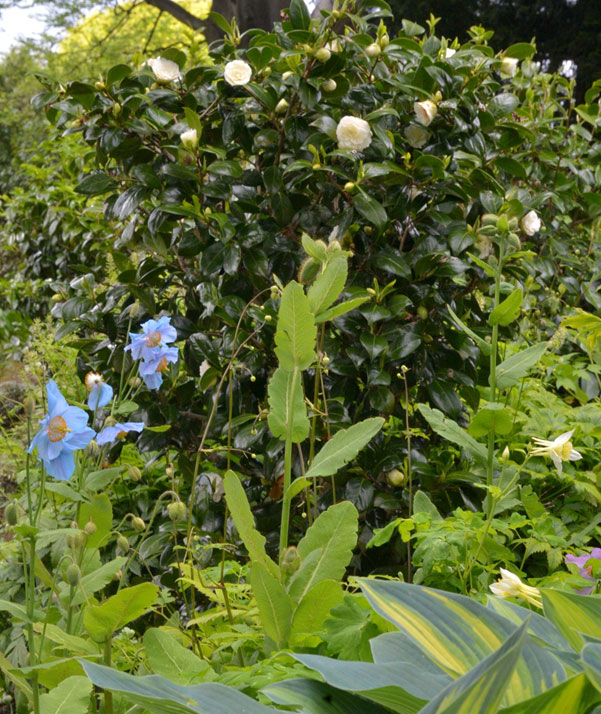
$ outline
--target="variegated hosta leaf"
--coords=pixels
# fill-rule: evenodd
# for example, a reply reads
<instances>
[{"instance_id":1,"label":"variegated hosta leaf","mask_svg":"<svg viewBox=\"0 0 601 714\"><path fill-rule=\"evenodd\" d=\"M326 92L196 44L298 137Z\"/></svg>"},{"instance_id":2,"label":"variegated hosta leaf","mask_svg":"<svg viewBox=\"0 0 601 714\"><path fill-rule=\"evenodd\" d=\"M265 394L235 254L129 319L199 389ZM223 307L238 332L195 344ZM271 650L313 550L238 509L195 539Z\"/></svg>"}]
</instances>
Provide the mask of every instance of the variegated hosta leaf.
<instances>
[{"instance_id":1,"label":"variegated hosta leaf","mask_svg":"<svg viewBox=\"0 0 601 714\"><path fill-rule=\"evenodd\" d=\"M590 683L584 673L580 673L539 695L510 707L499 710L499 714L589 714L591 706L601 701L601 695Z\"/></svg>"},{"instance_id":2,"label":"variegated hosta leaf","mask_svg":"<svg viewBox=\"0 0 601 714\"><path fill-rule=\"evenodd\" d=\"M420 711L420 714L495 714L499 709L502 700L511 683L512 675L521 653L526 636L528 624L526 622L509 637L498 650L494 652L467 673L451 684Z\"/></svg>"},{"instance_id":3,"label":"variegated hosta leaf","mask_svg":"<svg viewBox=\"0 0 601 714\"><path fill-rule=\"evenodd\" d=\"M389 710L366 700L357 695L335 689L327 684L313 680L305 679L294 679L276 683L268 686L261 691L278 705L294 706L300 714L389 714Z\"/></svg>"},{"instance_id":4,"label":"variegated hosta leaf","mask_svg":"<svg viewBox=\"0 0 601 714\"><path fill-rule=\"evenodd\" d=\"M440 668L454 678L464 675L502 645L515 630L515 623L470 598L425 587L396 582L364 579L359 579L358 583L374 609L407 636ZM555 656L550 649L542 647L528 637L514 672L503 705L508 706L535 696L566 679L565 669L559 657Z\"/></svg>"},{"instance_id":5,"label":"variegated hosta leaf","mask_svg":"<svg viewBox=\"0 0 601 714\"><path fill-rule=\"evenodd\" d=\"M546 590L541 590L545 616L555 625L574 649L580 651L584 644L584 640L580 633L585 633L590 636L601 638L601 596L590 595L585 597L572 593L556 590Z\"/></svg>"}]
</instances>

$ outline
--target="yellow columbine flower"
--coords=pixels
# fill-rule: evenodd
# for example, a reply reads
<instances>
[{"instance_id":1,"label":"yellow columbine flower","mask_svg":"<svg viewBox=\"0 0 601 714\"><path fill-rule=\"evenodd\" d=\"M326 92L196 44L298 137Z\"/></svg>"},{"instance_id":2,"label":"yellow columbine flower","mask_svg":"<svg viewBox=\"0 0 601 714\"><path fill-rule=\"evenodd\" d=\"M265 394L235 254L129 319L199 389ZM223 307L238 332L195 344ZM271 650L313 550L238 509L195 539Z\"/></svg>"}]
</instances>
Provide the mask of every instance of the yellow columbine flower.
<instances>
[{"instance_id":1,"label":"yellow columbine flower","mask_svg":"<svg viewBox=\"0 0 601 714\"><path fill-rule=\"evenodd\" d=\"M505 569L500 568L501 578L495 583L489 586L494 595L503 598L515 597L524 599L537 607L542 607L540 592L538 589L524 584L517 575Z\"/></svg>"},{"instance_id":2,"label":"yellow columbine flower","mask_svg":"<svg viewBox=\"0 0 601 714\"><path fill-rule=\"evenodd\" d=\"M575 461L581 459L582 455L574 449L570 439L574 431L573 429L562 434L552 441L541 439L534 437L533 440L538 446L532 449L532 454L550 456L560 475L562 472L562 461Z\"/></svg>"}]
</instances>

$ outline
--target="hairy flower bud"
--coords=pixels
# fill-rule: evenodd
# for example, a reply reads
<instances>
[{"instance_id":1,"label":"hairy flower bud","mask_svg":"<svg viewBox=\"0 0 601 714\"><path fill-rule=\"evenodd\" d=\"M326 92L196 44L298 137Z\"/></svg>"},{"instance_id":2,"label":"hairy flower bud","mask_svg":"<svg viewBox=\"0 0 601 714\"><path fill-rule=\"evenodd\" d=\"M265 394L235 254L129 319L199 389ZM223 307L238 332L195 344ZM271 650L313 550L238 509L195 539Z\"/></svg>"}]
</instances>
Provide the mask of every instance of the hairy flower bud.
<instances>
[{"instance_id":1,"label":"hairy flower bud","mask_svg":"<svg viewBox=\"0 0 601 714\"><path fill-rule=\"evenodd\" d=\"M324 81L321 85L321 89L326 92L330 93L336 90L337 86L337 82L333 79L329 79Z\"/></svg>"},{"instance_id":2,"label":"hairy flower bud","mask_svg":"<svg viewBox=\"0 0 601 714\"><path fill-rule=\"evenodd\" d=\"M281 568L283 574L289 577L295 573L300 568L301 562L301 557L296 547L290 546L285 551L282 559Z\"/></svg>"},{"instance_id":3,"label":"hairy flower bud","mask_svg":"<svg viewBox=\"0 0 601 714\"><path fill-rule=\"evenodd\" d=\"M366 47L365 50L366 55L371 58L375 58L379 56L382 50L380 45L377 43L372 43Z\"/></svg>"},{"instance_id":4,"label":"hairy flower bud","mask_svg":"<svg viewBox=\"0 0 601 714\"><path fill-rule=\"evenodd\" d=\"M175 523L179 522L185 519L187 514L187 509L184 503L180 501L174 501L167 506L167 510L169 518Z\"/></svg>"},{"instance_id":5,"label":"hairy flower bud","mask_svg":"<svg viewBox=\"0 0 601 714\"><path fill-rule=\"evenodd\" d=\"M132 525L135 530L139 532L145 531L146 525L144 521L141 517L137 516L132 518Z\"/></svg>"},{"instance_id":6,"label":"hairy flower bud","mask_svg":"<svg viewBox=\"0 0 601 714\"><path fill-rule=\"evenodd\" d=\"M126 553L129 551L129 541L127 537L122 534L118 536L117 541L117 546L121 552Z\"/></svg>"},{"instance_id":7,"label":"hairy flower bud","mask_svg":"<svg viewBox=\"0 0 601 714\"><path fill-rule=\"evenodd\" d=\"M31 417L35 409L35 400L32 395L27 395L25 398L23 404L26 417Z\"/></svg>"},{"instance_id":8,"label":"hairy flower bud","mask_svg":"<svg viewBox=\"0 0 601 714\"><path fill-rule=\"evenodd\" d=\"M127 469L128 474L129 478L136 482L140 481L142 478L142 474L139 468L135 466L129 465Z\"/></svg>"},{"instance_id":9,"label":"hairy flower bud","mask_svg":"<svg viewBox=\"0 0 601 714\"><path fill-rule=\"evenodd\" d=\"M68 584L74 587L79 583L81 575L80 569L76 563L71 562L66 569L65 574L65 579Z\"/></svg>"},{"instance_id":10,"label":"hairy flower bud","mask_svg":"<svg viewBox=\"0 0 601 714\"><path fill-rule=\"evenodd\" d=\"M13 500L5 507L5 515L6 521L9 526L15 526L18 521L18 509L17 505Z\"/></svg>"},{"instance_id":11,"label":"hairy flower bud","mask_svg":"<svg viewBox=\"0 0 601 714\"><path fill-rule=\"evenodd\" d=\"M85 525L83 529L85 533L89 536L94 534L97 530L97 526L96 525L92 519L90 519Z\"/></svg>"}]
</instances>

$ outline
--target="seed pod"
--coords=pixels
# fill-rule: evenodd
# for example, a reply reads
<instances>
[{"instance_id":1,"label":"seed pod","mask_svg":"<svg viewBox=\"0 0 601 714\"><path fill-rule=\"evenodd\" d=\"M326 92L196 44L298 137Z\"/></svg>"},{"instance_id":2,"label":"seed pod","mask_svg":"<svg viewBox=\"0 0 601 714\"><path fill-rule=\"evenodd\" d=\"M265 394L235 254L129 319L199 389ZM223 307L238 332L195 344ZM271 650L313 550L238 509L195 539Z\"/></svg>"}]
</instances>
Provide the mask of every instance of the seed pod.
<instances>
[{"instance_id":1,"label":"seed pod","mask_svg":"<svg viewBox=\"0 0 601 714\"><path fill-rule=\"evenodd\" d=\"M141 517L133 517L132 520L132 525L135 530L139 532L144 531L146 527L146 525L144 521Z\"/></svg>"},{"instance_id":2,"label":"seed pod","mask_svg":"<svg viewBox=\"0 0 601 714\"><path fill-rule=\"evenodd\" d=\"M75 586L79 583L81 575L80 569L76 563L71 562L67 568L65 572L65 579L71 586Z\"/></svg>"},{"instance_id":3,"label":"seed pod","mask_svg":"<svg viewBox=\"0 0 601 714\"><path fill-rule=\"evenodd\" d=\"M97 530L97 527L91 518L85 525L83 529L86 534L86 535L90 536L94 534Z\"/></svg>"},{"instance_id":4,"label":"seed pod","mask_svg":"<svg viewBox=\"0 0 601 714\"><path fill-rule=\"evenodd\" d=\"M15 526L18 521L18 508L16 503L13 501L6 506L5 511L5 515L6 521L9 526Z\"/></svg>"},{"instance_id":5,"label":"seed pod","mask_svg":"<svg viewBox=\"0 0 601 714\"><path fill-rule=\"evenodd\" d=\"M167 506L167 510L169 518L175 523L179 522L185 519L187 514L187 509L184 503L180 501L174 501Z\"/></svg>"},{"instance_id":6,"label":"seed pod","mask_svg":"<svg viewBox=\"0 0 601 714\"><path fill-rule=\"evenodd\" d=\"M283 574L289 577L295 573L300 568L301 562L301 557L296 547L290 546L285 551L282 559L281 568Z\"/></svg>"}]
</instances>

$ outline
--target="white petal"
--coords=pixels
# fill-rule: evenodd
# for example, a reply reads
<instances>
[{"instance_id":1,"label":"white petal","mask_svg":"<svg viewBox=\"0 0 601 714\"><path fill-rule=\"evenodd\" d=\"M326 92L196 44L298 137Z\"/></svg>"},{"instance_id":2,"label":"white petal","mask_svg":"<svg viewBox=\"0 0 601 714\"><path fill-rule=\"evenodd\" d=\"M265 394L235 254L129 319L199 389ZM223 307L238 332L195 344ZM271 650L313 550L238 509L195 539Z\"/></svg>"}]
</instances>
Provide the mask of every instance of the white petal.
<instances>
[{"instance_id":1,"label":"white petal","mask_svg":"<svg viewBox=\"0 0 601 714\"><path fill-rule=\"evenodd\" d=\"M508 581L513 585L522 585L521 581L519 577L513 573L505 569L501 568L500 571L503 580Z\"/></svg>"},{"instance_id":2,"label":"white petal","mask_svg":"<svg viewBox=\"0 0 601 714\"><path fill-rule=\"evenodd\" d=\"M552 446L556 443L555 442L547 440L534 437L533 438L534 442L543 446Z\"/></svg>"},{"instance_id":3,"label":"white petal","mask_svg":"<svg viewBox=\"0 0 601 714\"><path fill-rule=\"evenodd\" d=\"M494 583L489 586L490 590L492 591L494 595L501 597L504 597L505 594L503 589L500 587L498 583Z\"/></svg>"},{"instance_id":4,"label":"white petal","mask_svg":"<svg viewBox=\"0 0 601 714\"><path fill-rule=\"evenodd\" d=\"M578 451L574 450L573 449L569 456L569 460L572 461L581 460L582 456Z\"/></svg>"},{"instance_id":5,"label":"white petal","mask_svg":"<svg viewBox=\"0 0 601 714\"><path fill-rule=\"evenodd\" d=\"M554 444L557 445L561 445L569 441L574 432L574 429L571 430L562 434L555 439Z\"/></svg>"},{"instance_id":6,"label":"white petal","mask_svg":"<svg viewBox=\"0 0 601 714\"><path fill-rule=\"evenodd\" d=\"M549 454L553 462L556 467L559 474L563 473L562 472L562 460L554 451L550 451Z\"/></svg>"}]
</instances>

